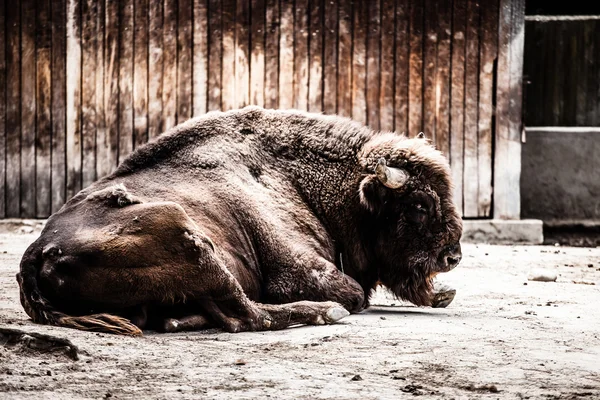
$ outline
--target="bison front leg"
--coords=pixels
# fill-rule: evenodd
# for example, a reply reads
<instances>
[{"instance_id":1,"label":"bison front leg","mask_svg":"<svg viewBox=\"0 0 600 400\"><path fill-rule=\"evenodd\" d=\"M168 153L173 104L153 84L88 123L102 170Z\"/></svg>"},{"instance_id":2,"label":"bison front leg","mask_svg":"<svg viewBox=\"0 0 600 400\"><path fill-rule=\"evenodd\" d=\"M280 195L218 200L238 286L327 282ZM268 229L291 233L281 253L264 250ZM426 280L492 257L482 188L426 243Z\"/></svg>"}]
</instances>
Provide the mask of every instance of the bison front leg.
<instances>
[{"instance_id":1,"label":"bison front leg","mask_svg":"<svg viewBox=\"0 0 600 400\"><path fill-rule=\"evenodd\" d=\"M316 302L323 302L332 301L343 305L347 311L355 313L360 311L364 308L365 300L364 289L352 278L339 271L334 264L320 257L308 255L298 257L294 257L295 262L289 265L275 269L270 273L266 285L266 298L268 303L291 303L306 300Z\"/></svg>"}]
</instances>

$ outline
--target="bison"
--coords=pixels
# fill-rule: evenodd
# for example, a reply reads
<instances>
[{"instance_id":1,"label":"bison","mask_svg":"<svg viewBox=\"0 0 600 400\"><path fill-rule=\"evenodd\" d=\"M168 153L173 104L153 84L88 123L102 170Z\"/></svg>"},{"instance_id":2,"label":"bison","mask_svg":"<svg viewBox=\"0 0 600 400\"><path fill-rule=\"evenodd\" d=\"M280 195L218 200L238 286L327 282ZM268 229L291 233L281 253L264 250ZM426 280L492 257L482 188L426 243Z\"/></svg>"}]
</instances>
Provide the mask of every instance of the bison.
<instances>
[{"instance_id":1,"label":"bison","mask_svg":"<svg viewBox=\"0 0 600 400\"><path fill-rule=\"evenodd\" d=\"M291 325L332 323L368 307L371 291L382 284L398 297L423 307L431 304L433 276L453 268L460 262L462 223L451 197L452 190L448 161L421 136L411 138L395 133L376 132L344 117L248 107L228 112L212 112L179 125L129 155L113 173L79 192L48 220L39 238L25 251L17 277L22 305L34 322L87 330L136 335L144 328L167 332L219 327L231 332L281 329Z\"/></svg>"}]
</instances>

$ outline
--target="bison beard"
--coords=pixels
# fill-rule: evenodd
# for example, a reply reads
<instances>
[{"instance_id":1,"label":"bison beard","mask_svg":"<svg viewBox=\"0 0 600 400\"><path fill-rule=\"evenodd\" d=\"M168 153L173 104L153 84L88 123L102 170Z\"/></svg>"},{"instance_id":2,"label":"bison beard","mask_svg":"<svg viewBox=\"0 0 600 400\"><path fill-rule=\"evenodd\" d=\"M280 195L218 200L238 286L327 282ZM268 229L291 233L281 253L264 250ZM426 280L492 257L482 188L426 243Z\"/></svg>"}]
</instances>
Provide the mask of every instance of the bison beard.
<instances>
[{"instance_id":1,"label":"bison beard","mask_svg":"<svg viewBox=\"0 0 600 400\"><path fill-rule=\"evenodd\" d=\"M393 133L377 133L346 118L249 107L224 113L214 112L177 126L131 154L115 172L83 190L50 217L40 237L25 251L18 276L22 307L35 322L103 332L138 335L145 329L173 332L218 326L229 331L282 329L292 325L331 323L369 306L369 295L378 284L386 286L397 296L420 306L431 305L432 276L453 269L460 260L461 220L451 200L450 172L446 159L422 137L409 138Z\"/></svg>"}]
</instances>

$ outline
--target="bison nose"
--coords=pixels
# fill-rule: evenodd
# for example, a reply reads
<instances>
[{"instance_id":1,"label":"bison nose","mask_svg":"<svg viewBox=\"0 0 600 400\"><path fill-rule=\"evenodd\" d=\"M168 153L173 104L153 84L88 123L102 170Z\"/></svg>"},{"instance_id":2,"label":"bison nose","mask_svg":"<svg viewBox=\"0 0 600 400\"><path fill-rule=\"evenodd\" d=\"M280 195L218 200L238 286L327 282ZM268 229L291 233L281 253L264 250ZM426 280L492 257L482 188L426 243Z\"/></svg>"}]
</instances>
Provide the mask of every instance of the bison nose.
<instances>
[{"instance_id":1,"label":"bison nose","mask_svg":"<svg viewBox=\"0 0 600 400\"><path fill-rule=\"evenodd\" d=\"M456 244L448 247L445 254L444 259L444 266L446 271L452 270L454 268L458 265L462 258L461 248L460 244Z\"/></svg>"}]
</instances>

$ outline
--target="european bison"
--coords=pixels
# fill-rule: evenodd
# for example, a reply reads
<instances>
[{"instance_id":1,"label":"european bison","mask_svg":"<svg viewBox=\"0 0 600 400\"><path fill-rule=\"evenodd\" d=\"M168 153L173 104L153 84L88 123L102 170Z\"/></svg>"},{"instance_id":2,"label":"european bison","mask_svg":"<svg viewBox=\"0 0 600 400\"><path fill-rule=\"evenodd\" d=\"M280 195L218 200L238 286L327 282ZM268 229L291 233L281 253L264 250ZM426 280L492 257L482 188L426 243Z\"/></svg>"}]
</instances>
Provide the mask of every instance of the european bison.
<instances>
[{"instance_id":1,"label":"european bison","mask_svg":"<svg viewBox=\"0 0 600 400\"><path fill-rule=\"evenodd\" d=\"M141 334L141 329L176 331L218 326L230 332L281 329L294 324L329 324L368 306L370 293L380 283L400 297L422 307L431 303L432 277L455 267L460 260L461 220L452 202L449 167L446 159L423 138L375 132L362 125L340 117L249 107L229 112L213 112L177 126L127 157L114 173L82 190L49 219L40 237L25 251L17 277L24 309L35 322L112 333Z\"/></svg>"}]
</instances>

